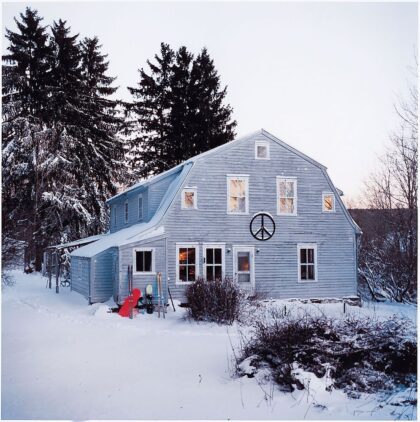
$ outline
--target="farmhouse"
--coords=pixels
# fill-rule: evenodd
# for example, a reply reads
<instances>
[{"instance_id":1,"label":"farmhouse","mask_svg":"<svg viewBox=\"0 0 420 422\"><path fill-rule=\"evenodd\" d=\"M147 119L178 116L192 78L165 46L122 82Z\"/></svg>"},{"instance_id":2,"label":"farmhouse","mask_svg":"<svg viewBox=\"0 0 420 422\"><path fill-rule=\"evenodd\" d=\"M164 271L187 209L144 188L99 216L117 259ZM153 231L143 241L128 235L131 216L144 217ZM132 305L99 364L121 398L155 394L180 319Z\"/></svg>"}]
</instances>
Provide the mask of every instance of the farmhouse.
<instances>
[{"instance_id":1,"label":"farmhouse","mask_svg":"<svg viewBox=\"0 0 420 422\"><path fill-rule=\"evenodd\" d=\"M210 280L226 277L234 278L244 290L275 298L318 298L351 296L357 294L357 240L361 232L345 207L324 166L264 130L260 130L194 157L167 171L135 185L107 201L110 208L110 231L98 240L71 253L71 288L85 296L89 303L105 301L112 297L120 305L129 294L128 267L133 266L133 286L144 290L147 284L156 285L157 274L161 273L165 293L170 288L172 297L183 300L185 287L200 277Z\"/></svg>"}]
</instances>

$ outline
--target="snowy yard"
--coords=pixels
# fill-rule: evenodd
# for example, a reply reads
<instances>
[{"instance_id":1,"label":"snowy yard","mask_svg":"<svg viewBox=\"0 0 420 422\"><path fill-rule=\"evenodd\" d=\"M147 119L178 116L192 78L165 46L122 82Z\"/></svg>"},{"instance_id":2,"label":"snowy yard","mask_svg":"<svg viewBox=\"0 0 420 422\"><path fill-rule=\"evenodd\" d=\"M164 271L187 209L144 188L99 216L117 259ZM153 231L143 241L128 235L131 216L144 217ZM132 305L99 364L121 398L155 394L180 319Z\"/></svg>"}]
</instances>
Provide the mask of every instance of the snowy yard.
<instances>
[{"instance_id":1,"label":"snowy yard","mask_svg":"<svg viewBox=\"0 0 420 422\"><path fill-rule=\"evenodd\" d=\"M170 307L166 319L158 319L157 315L140 315L132 321L107 312L107 306L99 304L88 306L83 297L62 288L59 295L45 288L46 280L38 275L26 275L14 271L15 286L2 288L2 419L262 419L416 419L416 408L400 404L404 398L416 398L416 392L400 391L383 403L378 396L364 395L359 399L350 399L341 391L325 391L325 379L311 378L310 394L304 390L285 394L270 384L259 384L255 378L232 378L234 363L231 342L236 345L239 340L237 325L229 327L206 323L189 322L184 319L185 310L177 306L175 313ZM356 314L374 314L383 319L396 313L416 320L416 308L412 306L383 304L361 308L349 307L347 311ZM321 309L327 314L342 317L342 304L306 305L295 303L286 306L304 307L314 310Z\"/></svg>"}]
</instances>

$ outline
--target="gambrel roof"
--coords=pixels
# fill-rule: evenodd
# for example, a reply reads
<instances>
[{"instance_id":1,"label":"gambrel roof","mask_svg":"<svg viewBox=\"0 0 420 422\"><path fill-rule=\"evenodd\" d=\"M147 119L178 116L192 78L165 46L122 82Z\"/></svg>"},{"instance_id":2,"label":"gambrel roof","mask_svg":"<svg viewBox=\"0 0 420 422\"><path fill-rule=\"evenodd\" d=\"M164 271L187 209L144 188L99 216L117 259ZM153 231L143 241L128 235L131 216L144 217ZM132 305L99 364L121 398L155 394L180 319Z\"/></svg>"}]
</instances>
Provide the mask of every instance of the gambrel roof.
<instances>
[{"instance_id":1,"label":"gambrel roof","mask_svg":"<svg viewBox=\"0 0 420 422\"><path fill-rule=\"evenodd\" d=\"M342 209L344 214L354 229L356 233L361 234L361 230L354 221L340 198L341 191L336 188L333 184L327 173L327 167L294 148L263 129L257 131L224 144L195 156L176 166L164 172L135 184L124 191L107 200L107 204L111 205L119 200L123 196L134 191L149 187L167 177L175 175L176 176L169 186L156 212L149 222L138 223L113 233L104 235L100 240L78 249L71 254L75 256L80 256L91 257L111 247L115 247L164 234L164 229L161 223L165 215L180 189L182 188L184 181L191 169L197 161L204 160L209 156L228 150L239 143L254 138L260 134L317 167L322 171L332 191L337 193L337 202Z\"/></svg>"}]
</instances>

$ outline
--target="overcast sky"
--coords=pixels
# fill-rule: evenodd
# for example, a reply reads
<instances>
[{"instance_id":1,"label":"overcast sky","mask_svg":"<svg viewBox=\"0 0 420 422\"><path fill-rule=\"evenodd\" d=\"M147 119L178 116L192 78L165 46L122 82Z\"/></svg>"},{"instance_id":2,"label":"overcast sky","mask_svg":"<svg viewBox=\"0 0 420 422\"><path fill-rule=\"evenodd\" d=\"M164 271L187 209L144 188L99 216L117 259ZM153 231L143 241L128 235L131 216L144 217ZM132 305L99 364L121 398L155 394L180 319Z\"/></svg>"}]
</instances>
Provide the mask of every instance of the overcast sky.
<instances>
[{"instance_id":1,"label":"overcast sky","mask_svg":"<svg viewBox=\"0 0 420 422\"><path fill-rule=\"evenodd\" d=\"M301 3L269 2L55 2L33 3L3 3L3 35L6 27L15 29L13 18L27 6L37 9L47 25L60 18L66 21L79 36L98 36L110 61L110 74L117 77L120 98L131 99L126 87L138 83L138 70L159 50L160 42L165 41L175 48L184 45L195 54L206 45L228 90L227 101L234 108L234 118L238 121L237 134L241 135L263 128L327 166L334 183L343 190L347 198L358 198L363 182L375 165L377 155L382 152L390 134L397 124L393 107L400 93L406 92L410 66L414 66L414 53L417 49L417 3ZM3 53L6 47L3 37Z\"/></svg>"}]
</instances>

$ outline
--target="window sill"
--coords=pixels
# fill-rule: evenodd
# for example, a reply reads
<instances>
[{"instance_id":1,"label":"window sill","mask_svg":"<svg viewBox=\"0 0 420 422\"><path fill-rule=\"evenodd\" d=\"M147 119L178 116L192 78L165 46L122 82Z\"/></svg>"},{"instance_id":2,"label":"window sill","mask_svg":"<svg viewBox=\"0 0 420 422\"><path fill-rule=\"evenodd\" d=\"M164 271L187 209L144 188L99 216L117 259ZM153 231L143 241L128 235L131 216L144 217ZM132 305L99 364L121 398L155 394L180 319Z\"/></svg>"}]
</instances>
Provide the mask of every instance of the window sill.
<instances>
[{"instance_id":1,"label":"window sill","mask_svg":"<svg viewBox=\"0 0 420 422\"><path fill-rule=\"evenodd\" d=\"M297 215L297 213L279 213L278 211L277 216L293 217L296 217Z\"/></svg>"},{"instance_id":2,"label":"window sill","mask_svg":"<svg viewBox=\"0 0 420 422\"><path fill-rule=\"evenodd\" d=\"M195 282L188 282L176 281L175 284L177 286L190 285L194 283Z\"/></svg>"},{"instance_id":3,"label":"window sill","mask_svg":"<svg viewBox=\"0 0 420 422\"><path fill-rule=\"evenodd\" d=\"M316 278L315 280L298 280L298 283L301 284L306 284L317 283L317 282Z\"/></svg>"},{"instance_id":4,"label":"window sill","mask_svg":"<svg viewBox=\"0 0 420 422\"><path fill-rule=\"evenodd\" d=\"M158 273L154 272L133 272L133 275L146 276L152 275L156 275Z\"/></svg>"}]
</instances>

